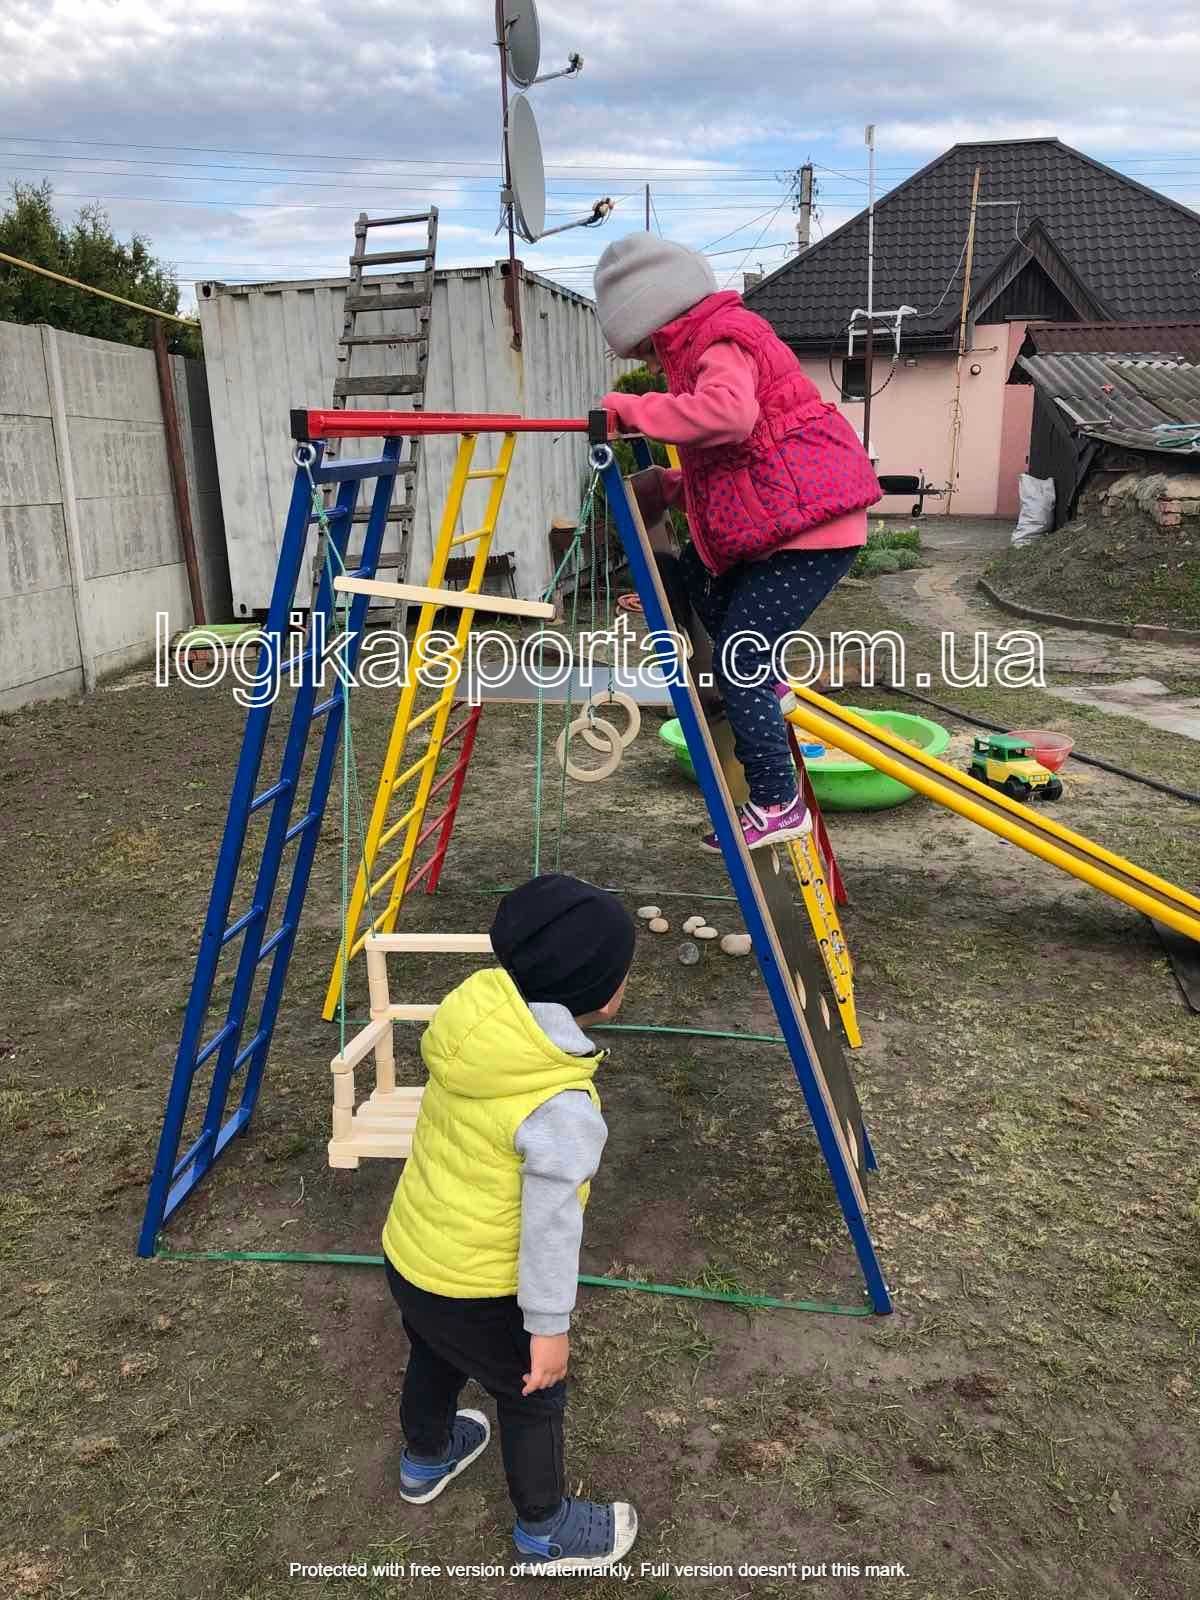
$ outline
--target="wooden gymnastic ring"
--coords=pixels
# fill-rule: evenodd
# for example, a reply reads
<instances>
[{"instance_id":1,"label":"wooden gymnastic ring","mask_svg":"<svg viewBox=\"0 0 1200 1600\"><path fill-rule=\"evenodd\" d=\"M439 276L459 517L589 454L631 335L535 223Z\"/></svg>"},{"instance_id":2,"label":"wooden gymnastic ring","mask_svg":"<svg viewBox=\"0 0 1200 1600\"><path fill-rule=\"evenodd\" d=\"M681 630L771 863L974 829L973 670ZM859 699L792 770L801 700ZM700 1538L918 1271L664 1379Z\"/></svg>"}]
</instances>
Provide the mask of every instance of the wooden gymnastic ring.
<instances>
[{"instance_id":1,"label":"wooden gymnastic ring","mask_svg":"<svg viewBox=\"0 0 1200 1600\"><path fill-rule=\"evenodd\" d=\"M560 733L555 748L558 761L569 777L584 783L600 781L611 775L619 766L623 753L622 738L614 726L599 718L589 718L585 711ZM567 757L566 748L571 738L586 729L595 729L608 740L609 758L596 767L591 769L579 767Z\"/></svg>"},{"instance_id":2,"label":"wooden gymnastic ring","mask_svg":"<svg viewBox=\"0 0 1200 1600\"><path fill-rule=\"evenodd\" d=\"M628 747L639 735L641 724L640 709L632 698L620 691L610 688L595 695L583 708L583 715L592 718L603 706L614 705L620 707L626 714L629 720L625 730L619 735L622 748ZM585 742L594 749L603 750L608 748L607 742L602 742L592 733L590 724L581 731Z\"/></svg>"}]
</instances>

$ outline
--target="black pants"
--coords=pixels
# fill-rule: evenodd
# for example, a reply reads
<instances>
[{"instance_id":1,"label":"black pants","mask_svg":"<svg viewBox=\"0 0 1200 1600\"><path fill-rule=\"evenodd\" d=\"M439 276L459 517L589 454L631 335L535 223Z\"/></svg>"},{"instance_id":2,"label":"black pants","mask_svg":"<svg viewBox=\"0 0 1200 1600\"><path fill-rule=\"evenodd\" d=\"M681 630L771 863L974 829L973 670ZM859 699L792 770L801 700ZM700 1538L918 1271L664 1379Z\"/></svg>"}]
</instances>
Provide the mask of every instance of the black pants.
<instances>
[{"instance_id":1,"label":"black pants","mask_svg":"<svg viewBox=\"0 0 1200 1600\"><path fill-rule=\"evenodd\" d=\"M411 1349L401 1397L401 1425L409 1448L417 1455L435 1458L445 1453L460 1394L467 1379L472 1377L496 1400L503 1462L510 1495L519 1517L526 1522L543 1520L556 1512L564 1496L563 1423L566 1400L566 1382L522 1396L523 1378L530 1369L530 1342L516 1298L456 1299L431 1294L410 1283L385 1261L388 1285L400 1311Z\"/></svg>"},{"instance_id":2,"label":"black pants","mask_svg":"<svg viewBox=\"0 0 1200 1600\"><path fill-rule=\"evenodd\" d=\"M752 801L759 805L783 804L796 793L796 777L788 735L775 687L786 667L784 641L801 630L810 615L850 569L858 552L855 548L781 550L763 560L742 562L717 578L708 574L693 544L681 556L674 581L686 591L692 607L712 639L716 679L733 734L735 753L744 769ZM806 651L798 651L791 670L805 673L813 663Z\"/></svg>"}]
</instances>

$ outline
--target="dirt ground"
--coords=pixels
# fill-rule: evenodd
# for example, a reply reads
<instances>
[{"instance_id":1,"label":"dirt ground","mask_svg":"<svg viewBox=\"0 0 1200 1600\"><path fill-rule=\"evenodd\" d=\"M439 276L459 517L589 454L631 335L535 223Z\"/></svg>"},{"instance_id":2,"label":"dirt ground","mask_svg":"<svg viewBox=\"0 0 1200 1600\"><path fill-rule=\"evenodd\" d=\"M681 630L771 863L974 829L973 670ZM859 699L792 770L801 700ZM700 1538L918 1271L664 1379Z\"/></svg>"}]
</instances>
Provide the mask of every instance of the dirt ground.
<instances>
[{"instance_id":1,"label":"dirt ground","mask_svg":"<svg viewBox=\"0 0 1200 1600\"><path fill-rule=\"evenodd\" d=\"M865 1042L852 1061L879 1165L871 1220L897 1309L888 1319L755 1311L620 1291L580 1291L567 1441L572 1488L635 1501L643 1523L629 1582L574 1580L577 1596L791 1595L801 1578L739 1576L742 1564L825 1565L810 1586L824 1596L908 1600L1189 1600L1200 1592L1200 1034L1146 921L919 799L894 811L830 820L851 897L845 913ZM289 1562L506 1563L510 1516L496 1449L429 1509L406 1507L395 1493L404 1340L377 1269L138 1260L134 1246L241 724L227 695L134 683L83 703L36 708L0 722L0 814L6 869L0 1062L0 1466L3 1470L0 1595L29 1600L277 1600L297 1594L537 1594L538 1584L506 1577L290 1578ZM857 1304L857 1266L786 1055L777 1045L616 1033L600 1085L612 1134L588 1213L583 1271ZM256 1121L166 1229L172 1250L282 1249L374 1253L395 1172L381 1162L333 1173L324 1164L335 1031L318 1016L338 928L340 806L331 807ZM705 905L723 932L738 926L720 865L696 851L699 793L674 769L650 716L616 778L568 790L561 865L683 916ZM489 707L442 889L407 910L410 927L486 929L496 888L529 872L535 745L532 710ZM776 1032L753 966L708 949L697 967L676 962L677 939L642 935L624 1021ZM1200 883L1200 809L1073 764L1059 818L1182 884ZM933 692L994 721L1061 726L1089 753L1195 788L1194 743L1034 692ZM903 626L916 666L932 652L931 630L893 613L877 589L842 590L817 620L829 627ZM355 717L362 771L377 765L391 708L386 694L362 694ZM408 962L396 993L434 1000L470 963ZM556 864L557 778L546 777L543 868ZM672 1570L683 1562L731 1566L731 1576L691 1579ZM402 1070L415 1082L417 1030L405 1035Z\"/></svg>"}]
</instances>

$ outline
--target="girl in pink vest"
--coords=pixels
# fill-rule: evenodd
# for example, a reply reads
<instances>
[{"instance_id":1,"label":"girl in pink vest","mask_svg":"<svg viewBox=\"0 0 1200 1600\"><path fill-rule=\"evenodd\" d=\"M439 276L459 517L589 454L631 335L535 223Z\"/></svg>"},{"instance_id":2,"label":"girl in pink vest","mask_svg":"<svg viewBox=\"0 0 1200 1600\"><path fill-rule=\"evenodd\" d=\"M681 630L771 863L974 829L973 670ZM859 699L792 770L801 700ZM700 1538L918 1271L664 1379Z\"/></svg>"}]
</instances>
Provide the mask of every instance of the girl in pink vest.
<instances>
[{"instance_id":1,"label":"girl in pink vest","mask_svg":"<svg viewBox=\"0 0 1200 1600\"><path fill-rule=\"evenodd\" d=\"M751 797L740 813L744 836L750 849L810 833L812 824L800 794L776 691L783 644L845 575L867 536L866 511L882 494L858 435L804 374L795 356L735 292L720 293L706 258L684 246L637 232L606 248L594 274L597 309L606 340L614 353L662 367L670 393L607 394L602 401L616 430L677 445L682 472L659 471L659 489L668 504L682 498L692 534L679 573L691 604L712 638L717 679ZM705 848L719 850L715 835L707 835Z\"/></svg>"}]
</instances>

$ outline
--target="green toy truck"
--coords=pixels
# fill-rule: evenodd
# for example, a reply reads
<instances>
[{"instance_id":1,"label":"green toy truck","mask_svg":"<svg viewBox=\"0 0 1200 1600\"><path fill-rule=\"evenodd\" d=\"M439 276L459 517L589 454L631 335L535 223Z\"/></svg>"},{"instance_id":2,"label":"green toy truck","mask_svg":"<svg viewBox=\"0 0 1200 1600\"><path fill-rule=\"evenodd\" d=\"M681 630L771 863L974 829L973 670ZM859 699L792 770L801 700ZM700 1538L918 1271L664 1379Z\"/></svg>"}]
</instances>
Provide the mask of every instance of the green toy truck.
<instances>
[{"instance_id":1,"label":"green toy truck","mask_svg":"<svg viewBox=\"0 0 1200 1600\"><path fill-rule=\"evenodd\" d=\"M1062 781L1035 759L1028 740L1009 734L975 737L969 771L970 775L1018 801L1057 801L1063 793Z\"/></svg>"}]
</instances>

